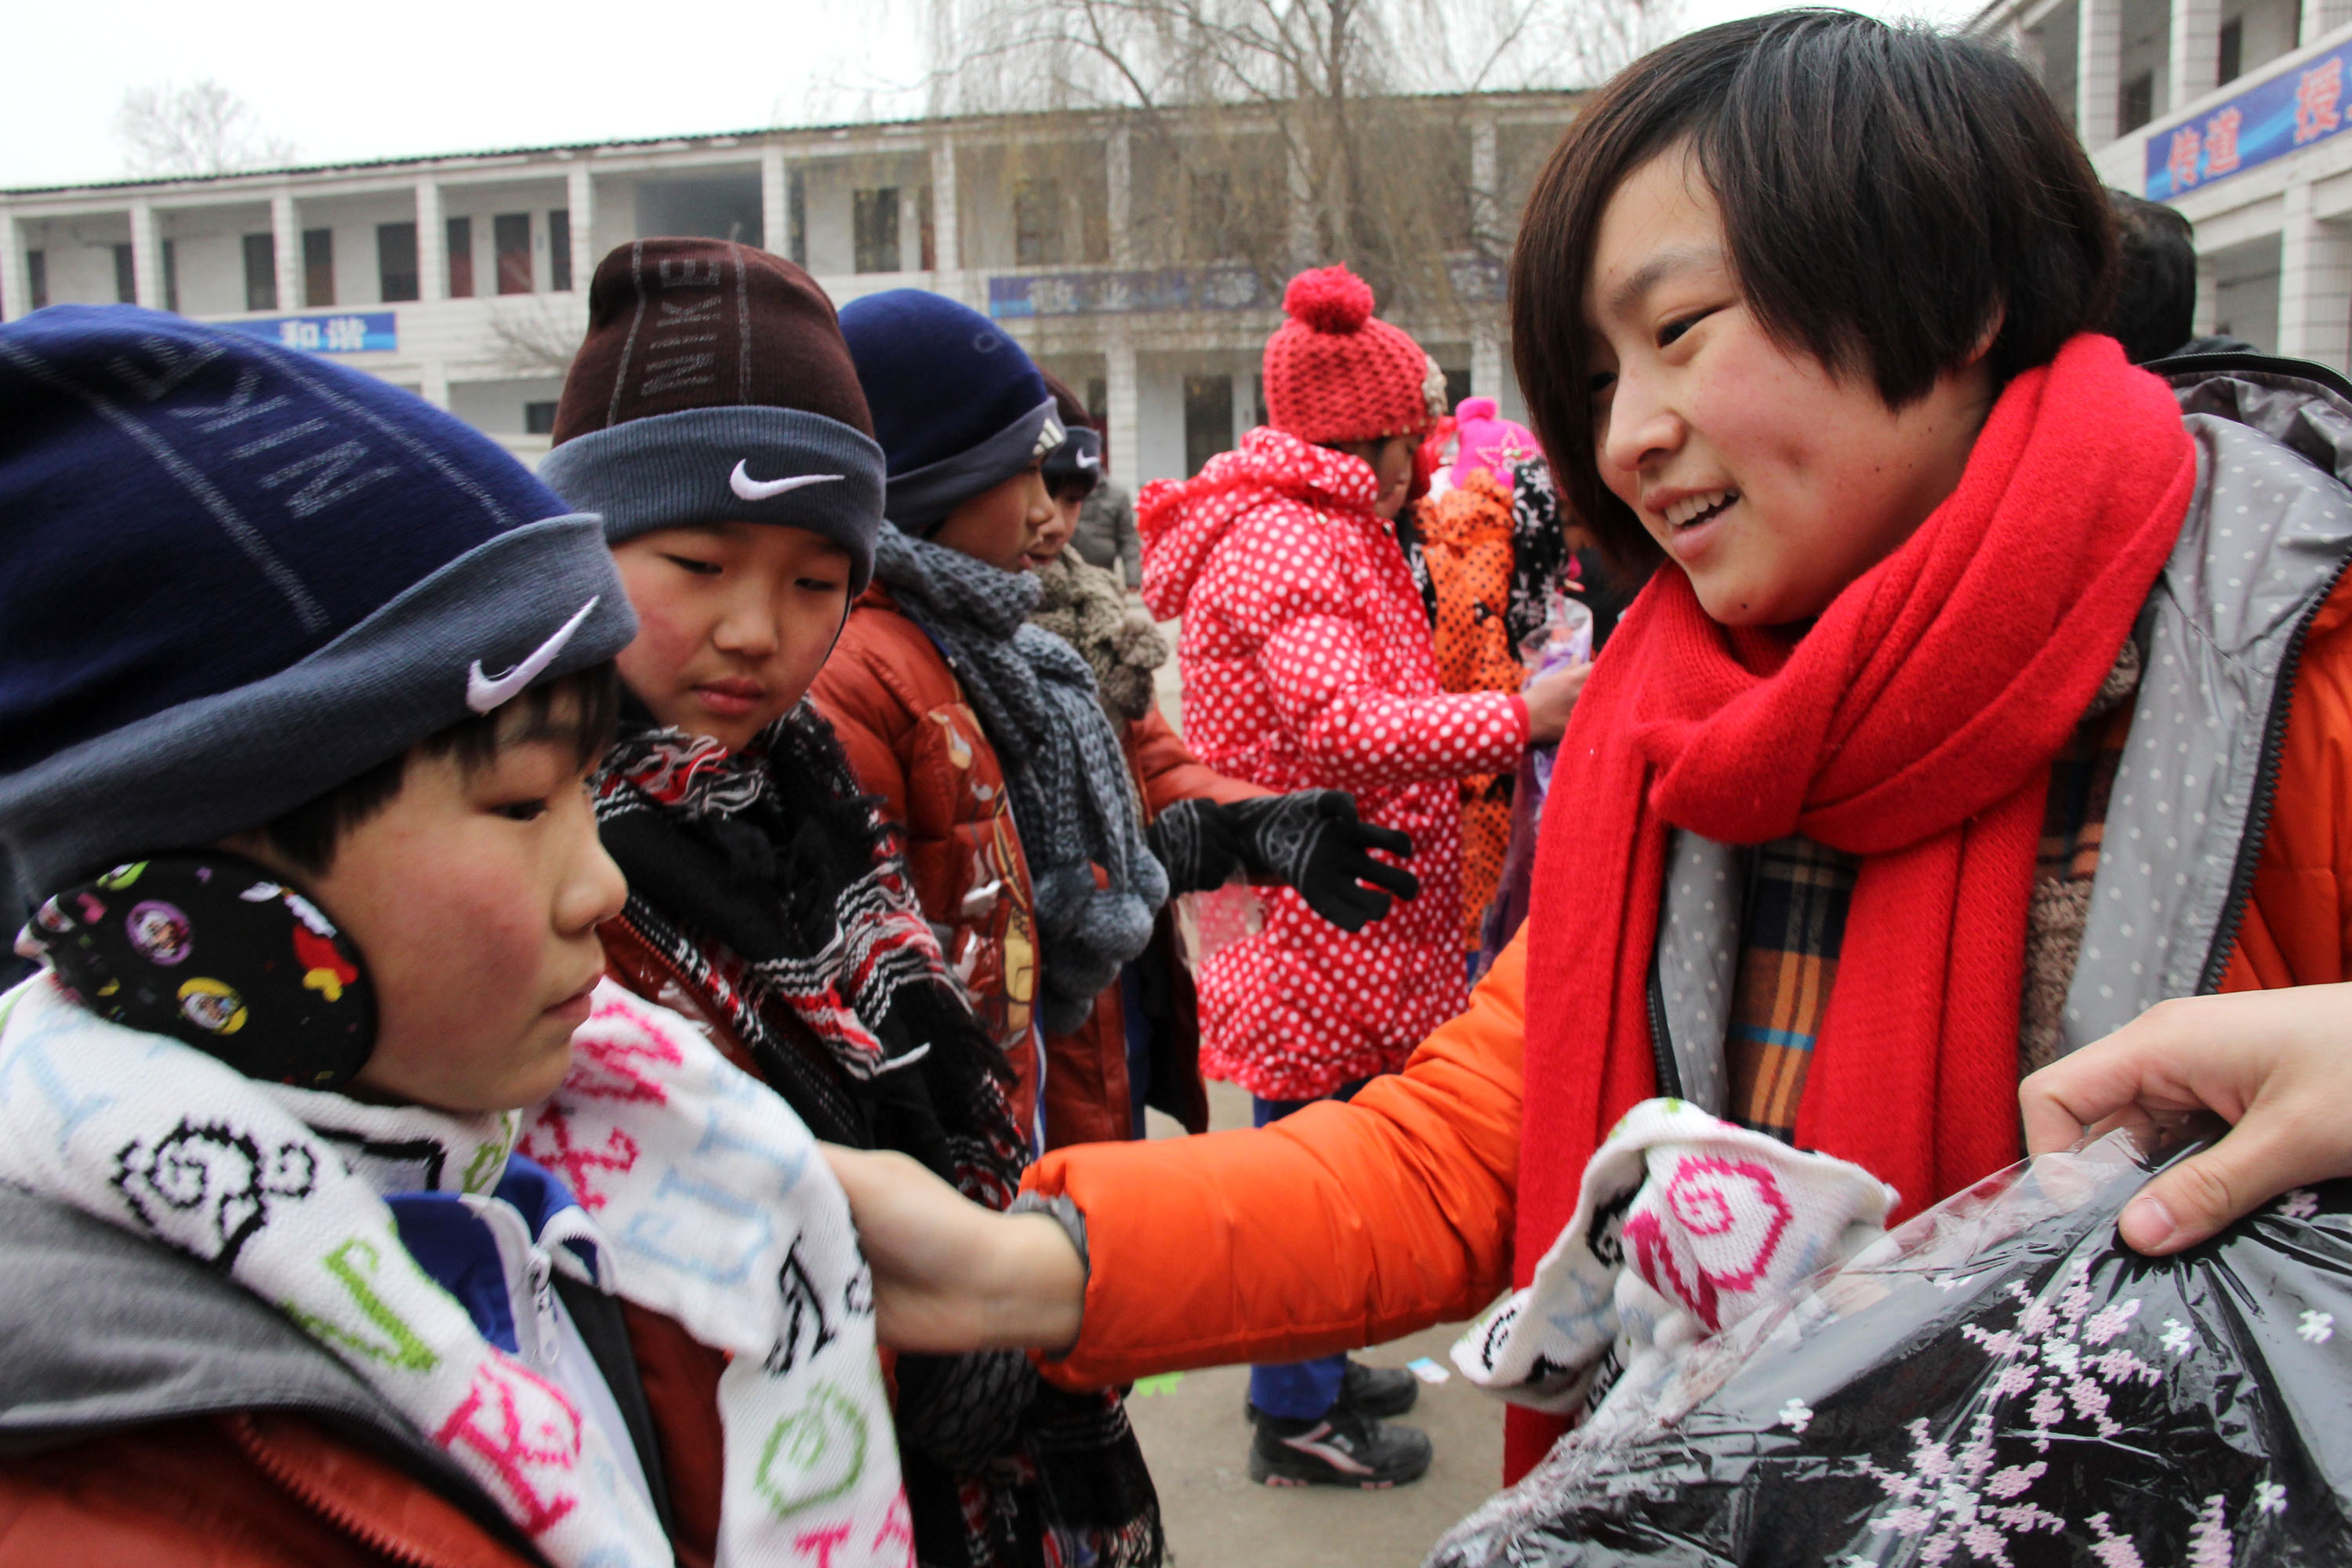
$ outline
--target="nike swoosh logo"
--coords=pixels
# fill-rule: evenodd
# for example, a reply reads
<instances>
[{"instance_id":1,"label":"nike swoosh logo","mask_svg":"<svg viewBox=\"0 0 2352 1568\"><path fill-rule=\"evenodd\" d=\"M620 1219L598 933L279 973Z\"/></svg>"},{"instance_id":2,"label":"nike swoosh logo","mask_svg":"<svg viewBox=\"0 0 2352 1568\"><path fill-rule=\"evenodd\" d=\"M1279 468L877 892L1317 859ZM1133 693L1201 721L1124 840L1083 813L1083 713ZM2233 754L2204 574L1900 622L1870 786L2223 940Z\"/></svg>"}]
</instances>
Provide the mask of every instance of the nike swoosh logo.
<instances>
[{"instance_id":1,"label":"nike swoosh logo","mask_svg":"<svg viewBox=\"0 0 2352 1568\"><path fill-rule=\"evenodd\" d=\"M1076 454L1075 460L1078 467L1090 469L1098 468L1100 465L1100 458L1098 453L1087 451Z\"/></svg>"},{"instance_id":2,"label":"nike swoosh logo","mask_svg":"<svg viewBox=\"0 0 2352 1568\"><path fill-rule=\"evenodd\" d=\"M736 496L746 500L762 500L810 485L841 480L845 477L839 474L821 474L792 476L771 481L757 481L749 477L745 460L740 460L729 477L730 488Z\"/></svg>"},{"instance_id":3,"label":"nike swoosh logo","mask_svg":"<svg viewBox=\"0 0 2352 1568\"><path fill-rule=\"evenodd\" d=\"M468 669L467 704L473 712L487 715L522 691L552 663L601 600L601 595L591 598L558 630L528 657L497 678L488 677L479 659L473 661Z\"/></svg>"}]
</instances>

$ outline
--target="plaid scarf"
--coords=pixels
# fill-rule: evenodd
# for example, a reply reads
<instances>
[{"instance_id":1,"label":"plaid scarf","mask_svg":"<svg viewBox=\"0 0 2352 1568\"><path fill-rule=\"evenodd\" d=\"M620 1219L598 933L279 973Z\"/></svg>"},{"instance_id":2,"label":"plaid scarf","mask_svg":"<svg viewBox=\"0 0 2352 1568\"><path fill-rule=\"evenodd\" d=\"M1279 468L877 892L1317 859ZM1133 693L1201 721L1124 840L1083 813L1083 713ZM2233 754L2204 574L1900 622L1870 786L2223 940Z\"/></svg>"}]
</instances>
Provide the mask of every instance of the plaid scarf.
<instances>
[{"instance_id":1,"label":"plaid scarf","mask_svg":"<svg viewBox=\"0 0 2352 1568\"><path fill-rule=\"evenodd\" d=\"M618 740L594 783L601 837L631 885L624 919L699 1003L730 1027L767 1081L823 1140L912 1153L974 1201L1002 1211L1016 1193L1027 1153L1011 1107L1012 1068L964 1003L921 913L893 833L856 783L832 728L804 701L740 752L660 725L629 699ZM948 1357L900 1356L896 1415L919 1562L926 1568L1040 1568L1047 1562L1151 1568L1164 1549L1155 1490L1117 1394L1067 1394L1044 1383L1024 1354L1009 1352Z\"/></svg>"}]
</instances>

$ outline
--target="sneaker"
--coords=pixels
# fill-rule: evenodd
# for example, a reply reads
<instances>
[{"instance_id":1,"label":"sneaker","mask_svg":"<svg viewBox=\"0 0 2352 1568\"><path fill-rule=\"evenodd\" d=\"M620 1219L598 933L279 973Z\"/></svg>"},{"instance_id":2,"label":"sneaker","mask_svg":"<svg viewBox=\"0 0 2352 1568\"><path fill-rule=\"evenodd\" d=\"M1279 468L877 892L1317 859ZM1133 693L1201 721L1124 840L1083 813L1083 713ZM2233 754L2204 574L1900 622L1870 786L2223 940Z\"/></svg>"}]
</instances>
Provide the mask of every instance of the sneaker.
<instances>
[{"instance_id":1,"label":"sneaker","mask_svg":"<svg viewBox=\"0 0 2352 1568\"><path fill-rule=\"evenodd\" d=\"M1337 1402L1360 1415L1381 1420L1391 1419L1410 1412L1418 1401L1419 1379L1407 1369L1370 1367L1349 1360ZM1246 1420L1256 1422L1261 1414L1244 1393L1244 1413Z\"/></svg>"},{"instance_id":2,"label":"sneaker","mask_svg":"<svg viewBox=\"0 0 2352 1568\"><path fill-rule=\"evenodd\" d=\"M1339 1486L1378 1490L1417 1479L1427 1470L1433 1454L1429 1437L1422 1431L1366 1417L1340 1405L1320 1419L1294 1419L1261 1415L1253 1437L1248 1464L1251 1479L1270 1487Z\"/></svg>"}]
</instances>

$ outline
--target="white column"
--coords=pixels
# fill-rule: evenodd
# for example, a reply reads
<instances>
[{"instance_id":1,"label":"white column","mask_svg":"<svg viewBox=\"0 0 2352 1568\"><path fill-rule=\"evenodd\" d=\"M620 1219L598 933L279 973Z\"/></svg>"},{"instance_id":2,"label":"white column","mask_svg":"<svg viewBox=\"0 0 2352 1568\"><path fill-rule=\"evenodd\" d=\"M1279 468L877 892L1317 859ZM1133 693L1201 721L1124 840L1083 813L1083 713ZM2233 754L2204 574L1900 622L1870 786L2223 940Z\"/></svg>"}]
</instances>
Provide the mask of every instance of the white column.
<instances>
[{"instance_id":1,"label":"white column","mask_svg":"<svg viewBox=\"0 0 2352 1568\"><path fill-rule=\"evenodd\" d=\"M772 143L762 148L761 163L762 247L773 255L790 258L789 215L789 177L783 146Z\"/></svg>"},{"instance_id":2,"label":"white column","mask_svg":"<svg viewBox=\"0 0 2352 1568\"><path fill-rule=\"evenodd\" d=\"M1318 256L1317 214L1311 174L1295 144L1286 143L1285 158L1290 208L1287 237L1293 270L1324 263L1327 258Z\"/></svg>"},{"instance_id":3,"label":"white column","mask_svg":"<svg viewBox=\"0 0 2352 1568\"><path fill-rule=\"evenodd\" d=\"M166 300L157 223L152 202L140 198L130 205L129 216L133 258L134 300L140 306L152 310L164 310Z\"/></svg>"},{"instance_id":4,"label":"white column","mask_svg":"<svg viewBox=\"0 0 2352 1568\"><path fill-rule=\"evenodd\" d=\"M1133 268L1136 258L1132 205L1132 132L1123 126L1112 132L1106 145L1107 213L1110 264L1117 268Z\"/></svg>"},{"instance_id":5,"label":"white column","mask_svg":"<svg viewBox=\"0 0 2352 1568\"><path fill-rule=\"evenodd\" d=\"M22 226L12 212L0 211L0 320L16 320L31 310L30 285Z\"/></svg>"},{"instance_id":6,"label":"white column","mask_svg":"<svg viewBox=\"0 0 2352 1568\"><path fill-rule=\"evenodd\" d=\"M417 181L415 193L419 288L419 300L425 302L445 301L448 297L448 260L446 216L441 190L436 181L427 178Z\"/></svg>"},{"instance_id":7,"label":"white column","mask_svg":"<svg viewBox=\"0 0 2352 1568\"><path fill-rule=\"evenodd\" d=\"M288 313L304 309L303 289L304 274L299 221L291 190L281 190L272 196L271 212L278 310Z\"/></svg>"},{"instance_id":8,"label":"white column","mask_svg":"<svg viewBox=\"0 0 2352 1568\"><path fill-rule=\"evenodd\" d=\"M2079 0L2076 99L2077 138L2085 150L2095 152L2117 137L2120 54L2122 47L2122 0Z\"/></svg>"},{"instance_id":9,"label":"white column","mask_svg":"<svg viewBox=\"0 0 2352 1568\"><path fill-rule=\"evenodd\" d=\"M1133 493L1139 472L1139 426L1137 354L1124 322L1113 322L1106 335L1106 410L1109 451L1108 467L1121 484Z\"/></svg>"},{"instance_id":10,"label":"white column","mask_svg":"<svg viewBox=\"0 0 2352 1568\"><path fill-rule=\"evenodd\" d=\"M2347 351L2352 351L2352 246L2341 226L2318 220L2314 215L2311 184L2300 181L2286 187L2281 249L2282 270L2278 353L2317 362L2341 372L2347 369Z\"/></svg>"},{"instance_id":11,"label":"white column","mask_svg":"<svg viewBox=\"0 0 2352 1568\"><path fill-rule=\"evenodd\" d=\"M952 139L944 136L930 148L933 220L937 268L941 274L957 273L961 268L959 226L960 211L956 149ZM961 292L960 288L949 291Z\"/></svg>"},{"instance_id":12,"label":"white column","mask_svg":"<svg viewBox=\"0 0 2352 1568\"><path fill-rule=\"evenodd\" d=\"M567 175L569 223L571 231L573 289L585 296L601 258L594 243L594 184L592 171L584 165L572 167Z\"/></svg>"},{"instance_id":13,"label":"white column","mask_svg":"<svg viewBox=\"0 0 2352 1568\"><path fill-rule=\"evenodd\" d=\"M420 367L420 396L436 407L446 410L451 403L446 363L439 360L425 361Z\"/></svg>"},{"instance_id":14,"label":"white column","mask_svg":"<svg viewBox=\"0 0 2352 1568\"><path fill-rule=\"evenodd\" d=\"M2299 44L2309 45L2326 33L2340 27L2352 19L2352 0L2302 0Z\"/></svg>"},{"instance_id":15,"label":"white column","mask_svg":"<svg viewBox=\"0 0 2352 1568\"><path fill-rule=\"evenodd\" d=\"M1474 329L1471 348L1472 352L1471 374L1473 395L1495 398L1500 407L1506 366L1500 330L1489 322Z\"/></svg>"},{"instance_id":16,"label":"white column","mask_svg":"<svg viewBox=\"0 0 2352 1568\"><path fill-rule=\"evenodd\" d=\"M2168 55L2169 100L2165 111L2176 111L2213 90L2217 84L2221 0L2171 0Z\"/></svg>"},{"instance_id":17,"label":"white column","mask_svg":"<svg viewBox=\"0 0 2352 1568\"><path fill-rule=\"evenodd\" d=\"M1505 237L1500 198L1497 123L1492 115L1479 115L1471 123L1470 217L1474 244L1481 247L1500 246Z\"/></svg>"},{"instance_id":18,"label":"white column","mask_svg":"<svg viewBox=\"0 0 2352 1568\"><path fill-rule=\"evenodd\" d=\"M2218 321L2219 300L2218 267L2211 258L2200 254L2197 259L2195 302L2192 319L2192 334L2200 336L2213 335Z\"/></svg>"}]
</instances>

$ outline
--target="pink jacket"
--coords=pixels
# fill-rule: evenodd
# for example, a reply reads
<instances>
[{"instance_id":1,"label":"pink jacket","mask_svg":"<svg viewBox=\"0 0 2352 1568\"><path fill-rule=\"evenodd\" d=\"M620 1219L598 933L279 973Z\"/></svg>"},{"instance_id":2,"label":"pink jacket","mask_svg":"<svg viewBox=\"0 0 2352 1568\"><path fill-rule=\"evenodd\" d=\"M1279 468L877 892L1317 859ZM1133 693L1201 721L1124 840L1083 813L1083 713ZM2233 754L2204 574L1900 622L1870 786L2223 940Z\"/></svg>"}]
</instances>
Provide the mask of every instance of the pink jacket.
<instances>
[{"instance_id":1,"label":"pink jacket","mask_svg":"<svg viewBox=\"0 0 2352 1568\"><path fill-rule=\"evenodd\" d=\"M1352 1079L1399 1068L1423 1037L1465 1006L1457 780L1512 769L1528 742L1526 706L1512 693L1446 694L1441 683L1425 613L1390 524L1371 510L1376 480L1362 461L1261 426L1190 480L1149 485L1139 503L1147 604L1160 619L1180 616L1184 736L1196 755L1214 771L1283 792L1321 787L1352 791L1363 817L1409 833L1422 895L1353 937L1316 917L1292 891L1269 891L1265 931L1217 953L1200 973L1203 1070L1271 1100L1315 1099Z\"/></svg>"}]
</instances>

